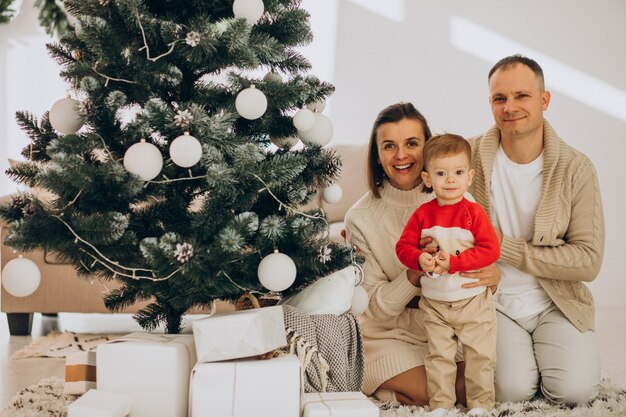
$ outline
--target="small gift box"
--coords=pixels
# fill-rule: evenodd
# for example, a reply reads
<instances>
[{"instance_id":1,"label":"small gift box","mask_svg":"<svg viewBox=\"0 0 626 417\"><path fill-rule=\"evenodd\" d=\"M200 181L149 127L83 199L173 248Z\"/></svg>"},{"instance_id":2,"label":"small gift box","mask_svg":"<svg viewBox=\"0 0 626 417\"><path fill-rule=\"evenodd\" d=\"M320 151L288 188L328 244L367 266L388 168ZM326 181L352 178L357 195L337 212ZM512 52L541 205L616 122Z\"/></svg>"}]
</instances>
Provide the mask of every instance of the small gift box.
<instances>
[{"instance_id":1,"label":"small gift box","mask_svg":"<svg viewBox=\"0 0 626 417\"><path fill-rule=\"evenodd\" d=\"M66 355L64 394L81 395L92 389L96 388L96 352L77 352Z\"/></svg>"},{"instance_id":2,"label":"small gift box","mask_svg":"<svg viewBox=\"0 0 626 417\"><path fill-rule=\"evenodd\" d=\"M131 400L129 396L116 393L107 392L100 390L91 389L84 395L68 406L68 417L125 417L129 415L131 406Z\"/></svg>"},{"instance_id":3,"label":"small gift box","mask_svg":"<svg viewBox=\"0 0 626 417\"><path fill-rule=\"evenodd\" d=\"M266 360L247 359L224 362L197 363L192 372L190 394L191 417L259 417L263 416L280 417L299 417L301 409L301 369L299 359L292 354Z\"/></svg>"},{"instance_id":4,"label":"small gift box","mask_svg":"<svg viewBox=\"0 0 626 417\"><path fill-rule=\"evenodd\" d=\"M267 307L213 315L208 318L194 321L192 325L194 338L199 362L212 362L250 357L263 354L287 345L282 306Z\"/></svg>"},{"instance_id":5,"label":"small gift box","mask_svg":"<svg viewBox=\"0 0 626 417\"><path fill-rule=\"evenodd\" d=\"M132 401L131 413L132 417L188 417L189 376L196 361L195 349L192 335L160 335L141 332L136 332L108 343L99 345L97 349L97 389L129 395Z\"/></svg>"},{"instance_id":6,"label":"small gift box","mask_svg":"<svg viewBox=\"0 0 626 417\"><path fill-rule=\"evenodd\" d=\"M333 392L331 393L310 393L304 394L304 406L303 417L380 417L379 408L361 392Z\"/></svg>"}]
</instances>

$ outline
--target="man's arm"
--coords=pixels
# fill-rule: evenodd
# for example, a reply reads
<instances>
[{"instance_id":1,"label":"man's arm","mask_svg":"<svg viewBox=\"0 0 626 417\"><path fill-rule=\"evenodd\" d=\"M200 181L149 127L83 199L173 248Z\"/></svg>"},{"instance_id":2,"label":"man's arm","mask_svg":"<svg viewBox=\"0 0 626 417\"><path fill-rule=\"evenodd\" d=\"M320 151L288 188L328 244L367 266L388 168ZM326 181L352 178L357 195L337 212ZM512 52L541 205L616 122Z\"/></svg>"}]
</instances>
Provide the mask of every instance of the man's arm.
<instances>
[{"instance_id":1,"label":"man's arm","mask_svg":"<svg viewBox=\"0 0 626 417\"><path fill-rule=\"evenodd\" d=\"M557 246L535 246L521 239L514 239L504 234L500 248L502 260L526 272L538 277L558 280L577 281L592 281L598 274L602 261L604 249L604 220L598 181L591 163L587 161L587 165L577 170L573 188L570 215L570 221L563 235L561 244Z\"/></svg>"}]
</instances>

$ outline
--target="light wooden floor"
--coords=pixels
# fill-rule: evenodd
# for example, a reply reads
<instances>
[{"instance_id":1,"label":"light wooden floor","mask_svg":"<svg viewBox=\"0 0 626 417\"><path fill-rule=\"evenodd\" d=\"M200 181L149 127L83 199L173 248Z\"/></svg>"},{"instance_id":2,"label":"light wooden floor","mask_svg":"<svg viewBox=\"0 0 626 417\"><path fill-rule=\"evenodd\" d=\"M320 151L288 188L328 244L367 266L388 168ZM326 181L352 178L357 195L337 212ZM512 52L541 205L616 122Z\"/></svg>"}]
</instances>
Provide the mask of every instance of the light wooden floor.
<instances>
[{"instance_id":1,"label":"light wooden floor","mask_svg":"<svg viewBox=\"0 0 626 417\"><path fill-rule=\"evenodd\" d=\"M0 314L0 411L8 404L12 396L26 386L37 383L41 379L53 376L64 378L64 359L40 358L11 360L12 353L27 345L33 340L52 330L64 330L82 333L111 333L130 332L141 330L129 315L75 314L60 314L58 319L35 315L32 336L9 336L6 314ZM602 376L626 388L626 307L621 308L599 309L597 313L597 330L602 363Z\"/></svg>"}]
</instances>

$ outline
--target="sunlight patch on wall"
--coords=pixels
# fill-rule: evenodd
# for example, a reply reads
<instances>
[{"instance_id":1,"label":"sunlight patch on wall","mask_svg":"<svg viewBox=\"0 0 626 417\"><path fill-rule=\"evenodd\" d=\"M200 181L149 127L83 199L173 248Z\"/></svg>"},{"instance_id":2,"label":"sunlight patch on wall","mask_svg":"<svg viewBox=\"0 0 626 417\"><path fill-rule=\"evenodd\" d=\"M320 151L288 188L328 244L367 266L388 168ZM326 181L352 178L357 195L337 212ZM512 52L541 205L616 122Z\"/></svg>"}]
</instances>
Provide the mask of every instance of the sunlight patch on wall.
<instances>
[{"instance_id":1,"label":"sunlight patch on wall","mask_svg":"<svg viewBox=\"0 0 626 417\"><path fill-rule=\"evenodd\" d=\"M612 85L561 62L500 34L461 17L453 16L450 20L450 41L453 46L469 54L494 64L500 59L506 56L517 53L527 56L537 61L542 67L546 76L546 83L547 89L558 92L573 99L626 122L626 92Z\"/></svg>"},{"instance_id":2,"label":"sunlight patch on wall","mask_svg":"<svg viewBox=\"0 0 626 417\"><path fill-rule=\"evenodd\" d=\"M400 22L404 21L405 15L405 0L387 0L383 1L379 0L349 0L353 3L370 11L394 21Z\"/></svg>"}]
</instances>

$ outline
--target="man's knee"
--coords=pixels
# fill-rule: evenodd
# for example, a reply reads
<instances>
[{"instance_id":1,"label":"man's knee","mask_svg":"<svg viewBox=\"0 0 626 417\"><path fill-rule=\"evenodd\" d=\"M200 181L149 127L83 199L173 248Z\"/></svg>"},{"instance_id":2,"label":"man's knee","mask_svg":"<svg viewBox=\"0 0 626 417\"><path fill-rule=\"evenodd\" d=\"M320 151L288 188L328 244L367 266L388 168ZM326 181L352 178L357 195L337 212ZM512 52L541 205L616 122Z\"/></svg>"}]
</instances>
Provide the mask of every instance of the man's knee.
<instances>
[{"instance_id":1,"label":"man's knee","mask_svg":"<svg viewBox=\"0 0 626 417\"><path fill-rule=\"evenodd\" d=\"M499 402L518 402L531 400L536 394L538 387L538 375L535 377L520 377L496 378L495 382L496 396L496 400Z\"/></svg>"},{"instance_id":2,"label":"man's knee","mask_svg":"<svg viewBox=\"0 0 626 417\"><path fill-rule=\"evenodd\" d=\"M568 404L572 405L585 403L593 399L598 395L599 389L599 383L579 378L568 378L566 379L546 379L542 380L541 387L542 393L549 401L560 404Z\"/></svg>"}]
</instances>

